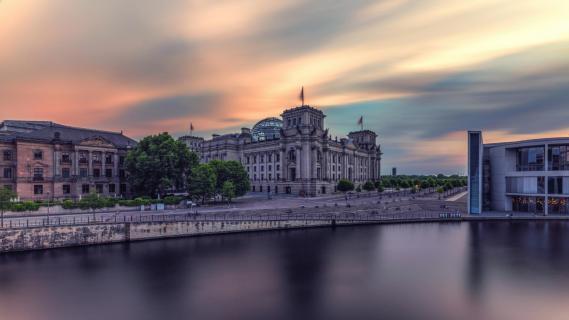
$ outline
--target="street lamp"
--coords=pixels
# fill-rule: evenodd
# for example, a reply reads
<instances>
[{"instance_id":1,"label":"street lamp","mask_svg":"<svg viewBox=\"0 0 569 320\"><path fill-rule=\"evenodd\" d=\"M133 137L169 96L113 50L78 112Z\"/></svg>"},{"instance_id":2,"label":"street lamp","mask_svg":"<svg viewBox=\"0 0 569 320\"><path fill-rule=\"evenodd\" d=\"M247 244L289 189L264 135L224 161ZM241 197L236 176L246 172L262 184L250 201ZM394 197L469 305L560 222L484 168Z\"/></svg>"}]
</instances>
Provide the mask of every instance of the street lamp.
<instances>
[{"instance_id":1,"label":"street lamp","mask_svg":"<svg viewBox=\"0 0 569 320\"><path fill-rule=\"evenodd\" d=\"M47 196L47 214L49 217L50 211L50 191L48 191L47 194L48 198Z\"/></svg>"}]
</instances>

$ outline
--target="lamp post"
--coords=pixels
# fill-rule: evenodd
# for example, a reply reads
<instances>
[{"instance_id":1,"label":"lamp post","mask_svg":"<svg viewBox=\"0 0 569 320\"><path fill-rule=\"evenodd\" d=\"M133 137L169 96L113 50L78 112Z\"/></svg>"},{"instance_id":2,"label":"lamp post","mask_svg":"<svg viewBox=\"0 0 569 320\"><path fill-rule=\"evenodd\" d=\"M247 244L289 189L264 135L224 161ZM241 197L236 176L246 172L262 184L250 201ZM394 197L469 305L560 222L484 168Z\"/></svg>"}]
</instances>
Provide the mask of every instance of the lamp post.
<instances>
[{"instance_id":1,"label":"lamp post","mask_svg":"<svg viewBox=\"0 0 569 320\"><path fill-rule=\"evenodd\" d=\"M48 190L47 195L47 225L49 225L50 209L50 193Z\"/></svg>"}]
</instances>

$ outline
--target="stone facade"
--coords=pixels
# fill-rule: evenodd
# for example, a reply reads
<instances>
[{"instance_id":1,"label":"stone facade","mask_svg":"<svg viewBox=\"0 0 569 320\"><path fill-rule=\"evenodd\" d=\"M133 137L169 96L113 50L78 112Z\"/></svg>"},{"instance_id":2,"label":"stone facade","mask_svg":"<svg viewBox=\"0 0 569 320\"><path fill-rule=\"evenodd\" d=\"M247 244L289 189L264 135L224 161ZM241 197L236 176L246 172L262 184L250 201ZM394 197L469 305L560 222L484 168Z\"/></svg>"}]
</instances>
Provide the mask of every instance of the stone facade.
<instances>
[{"instance_id":1,"label":"stone facade","mask_svg":"<svg viewBox=\"0 0 569 320\"><path fill-rule=\"evenodd\" d=\"M357 185L380 179L381 149L375 132L368 130L350 132L347 138L333 140L325 127L324 120L325 116L321 110L308 106L303 106L285 110L282 115L283 124L278 137L267 136L264 140L254 139L249 128L243 128L241 133L221 135L214 135L209 141L196 137L184 137L180 139L194 143L193 151L197 151L203 163L216 159L225 160L233 160L241 162L248 172L252 187L252 191L270 193L284 193L305 196L313 196L335 192L337 183L341 179L351 180Z\"/></svg>"},{"instance_id":2,"label":"stone facade","mask_svg":"<svg viewBox=\"0 0 569 320\"><path fill-rule=\"evenodd\" d=\"M128 196L128 186L124 166L124 160L128 149L136 145L135 141L119 133L70 127L49 122L29 121L5 121L0 124L0 169L1 174L0 185L16 191L21 200L38 200L72 198L78 198L88 193L95 192L107 196Z\"/></svg>"}]
</instances>

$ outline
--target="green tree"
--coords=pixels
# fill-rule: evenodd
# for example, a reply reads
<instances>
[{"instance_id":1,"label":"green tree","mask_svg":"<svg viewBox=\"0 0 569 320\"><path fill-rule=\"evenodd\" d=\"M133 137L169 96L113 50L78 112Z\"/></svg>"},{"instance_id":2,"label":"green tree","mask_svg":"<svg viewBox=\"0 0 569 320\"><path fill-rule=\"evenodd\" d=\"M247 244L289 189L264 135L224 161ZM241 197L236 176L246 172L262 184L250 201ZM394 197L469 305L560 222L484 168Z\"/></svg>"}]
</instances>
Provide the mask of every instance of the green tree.
<instances>
[{"instance_id":1,"label":"green tree","mask_svg":"<svg viewBox=\"0 0 569 320\"><path fill-rule=\"evenodd\" d=\"M244 196L250 189L250 183L247 172L240 162L236 161L229 161L213 160L208 163L212 168L216 175L216 194L222 194L225 182L231 182L234 186L234 197Z\"/></svg>"},{"instance_id":2,"label":"green tree","mask_svg":"<svg viewBox=\"0 0 569 320\"><path fill-rule=\"evenodd\" d=\"M341 179L338 183L337 186L337 190L343 192L353 191L354 189L354 184L350 181L345 179Z\"/></svg>"},{"instance_id":3,"label":"green tree","mask_svg":"<svg viewBox=\"0 0 569 320\"><path fill-rule=\"evenodd\" d=\"M187 179L191 171L199 162L197 155L189 150L183 142L177 141L167 133L160 133L162 134L148 136L142 139L135 148L130 151L127 156L125 165L128 173L128 179L133 192L137 196L146 196L155 197L159 195L164 195L168 190L175 189L179 190L185 188Z\"/></svg>"},{"instance_id":4,"label":"green tree","mask_svg":"<svg viewBox=\"0 0 569 320\"><path fill-rule=\"evenodd\" d=\"M366 181L363 186L363 189L367 191L372 191L376 189L376 188L373 182L371 181Z\"/></svg>"},{"instance_id":5,"label":"green tree","mask_svg":"<svg viewBox=\"0 0 569 320\"><path fill-rule=\"evenodd\" d=\"M0 218L0 227L2 227L3 229L4 223L4 212L10 209L11 209L12 205L11 200L17 197L16 193L11 190L11 189L5 187L1 187L3 188L0 188L0 209L1 213Z\"/></svg>"},{"instance_id":6,"label":"green tree","mask_svg":"<svg viewBox=\"0 0 569 320\"><path fill-rule=\"evenodd\" d=\"M215 172L212 167L208 164L200 164L192 169L192 171L188 180L188 191L191 197L195 199L201 199L203 204L209 198L215 194L216 181L216 177Z\"/></svg>"},{"instance_id":7,"label":"green tree","mask_svg":"<svg viewBox=\"0 0 569 320\"><path fill-rule=\"evenodd\" d=\"M226 181L223 183L222 190L222 194L223 198L227 200L230 203L235 196L235 186L232 181Z\"/></svg>"}]
</instances>

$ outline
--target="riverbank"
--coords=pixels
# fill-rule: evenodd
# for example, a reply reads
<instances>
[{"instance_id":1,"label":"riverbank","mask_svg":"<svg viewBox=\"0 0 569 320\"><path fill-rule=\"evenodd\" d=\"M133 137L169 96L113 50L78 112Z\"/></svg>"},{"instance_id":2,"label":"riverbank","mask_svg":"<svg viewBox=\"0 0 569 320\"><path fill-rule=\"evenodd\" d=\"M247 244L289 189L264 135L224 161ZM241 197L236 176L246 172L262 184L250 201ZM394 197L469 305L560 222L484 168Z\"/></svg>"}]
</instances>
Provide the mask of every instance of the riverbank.
<instances>
[{"instance_id":1,"label":"riverbank","mask_svg":"<svg viewBox=\"0 0 569 320\"><path fill-rule=\"evenodd\" d=\"M250 216L234 215L225 216L215 215L153 215L135 219L123 217L123 220L91 220L69 223L54 222L53 224L0 229L0 252L10 252L48 249L75 246L93 245L159 239L245 232L356 225L407 223L420 223L435 222L440 223L455 222L502 221L534 221L569 220L569 216L549 216L490 214L477 216L466 216L450 212L441 213L433 212L407 213L383 215L371 212L367 213L267 215Z\"/></svg>"}]
</instances>

